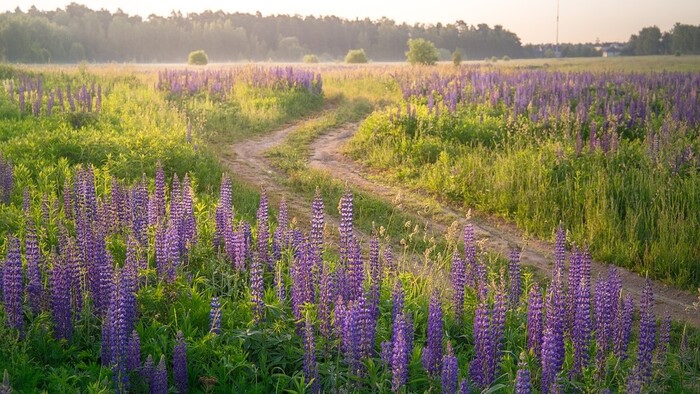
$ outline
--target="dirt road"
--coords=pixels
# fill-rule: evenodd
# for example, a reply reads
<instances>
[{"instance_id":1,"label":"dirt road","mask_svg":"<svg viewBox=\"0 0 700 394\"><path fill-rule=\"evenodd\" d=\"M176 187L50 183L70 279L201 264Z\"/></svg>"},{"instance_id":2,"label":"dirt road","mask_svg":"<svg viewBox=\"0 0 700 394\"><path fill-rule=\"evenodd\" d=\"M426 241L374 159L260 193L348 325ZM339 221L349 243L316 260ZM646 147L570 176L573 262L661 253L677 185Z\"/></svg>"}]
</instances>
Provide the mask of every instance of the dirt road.
<instances>
[{"instance_id":1,"label":"dirt road","mask_svg":"<svg viewBox=\"0 0 700 394\"><path fill-rule=\"evenodd\" d=\"M414 192L381 182L381 177L371 175L371 171L365 168L342 153L342 146L356 133L357 125L332 130L315 141L311 146L310 167L325 171L334 176L347 182L357 188L380 196L390 202L399 197L410 212L418 217L436 232L443 233L452 222L457 221L463 226L466 222L466 212L444 203L438 203L439 207L429 209L412 202L425 200L425 196L419 196ZM496 219L485 220L473 217L470 221L474 227L477 240L484 249L495 251L507 256L513 246L519 246L522 250L521 259L522 263L532 267L544 276L551 276L554 245L540 240L524 238L521 233L515 226ZM700 310L693 308L693 302L698 302L698 294L687 292L654 282L653 286L657 316L668 312L674 320L683 320L696 327L700 327ZM633 295L638 303L641 295L645 279L636 273L618 267L618 272L623 284L623 289ZM593 279L606 273L610 265L593 261L591 269Z\"/></svg>"},{"instance_id":2,"label":"dirt road","mask_svg":"<svg viewBox=\"0 0 700 394\"><path fill-rule=\"evenodd\" d=\"M388 201L401 200L405 209L422 220L435 233L442 234L452 222L456 221L462 225L466 224L466 212L443 203L426 208L415 201L425 201L424 196L416 196L414 192L388 184L371 175L369 170L350 159L342 153L342 147L356 132L358 124L347 124L324 134L311 145L310 167L324 171L356 188L376 195ZM284 174L276 170L265 157L264 152L283 142L287 135L297 129L295 125L274 132L237 143L227 148L221 160L237 177L254 186L258 186L266 190L274 205L282 195L286 197L291 217L297 217L302 228L308 227L311 202L297 195L283 184ZM532 267L543 276L550 276L553 263L553 245L547 242L522 237L522 232L513 226L500 220L472 218L470 222L474 225L477 241L484 250L495 251L507 256L511 248L517 245L522 249L521 262ZM698 302L698 295L656 283L653 284L657 316L668 312L674 320L683 320L696 327L700 327L700 310L693 308L693 302ZM623 268L618 268L624 289L635 297L638 303L643 288L644 278ZM609 266L595 261L592 265L593 278L606 273ZM338 220L326 214L327 234L339 226ZM360 237L368 236L358 231Z\"/></svg>"}]
</instances>

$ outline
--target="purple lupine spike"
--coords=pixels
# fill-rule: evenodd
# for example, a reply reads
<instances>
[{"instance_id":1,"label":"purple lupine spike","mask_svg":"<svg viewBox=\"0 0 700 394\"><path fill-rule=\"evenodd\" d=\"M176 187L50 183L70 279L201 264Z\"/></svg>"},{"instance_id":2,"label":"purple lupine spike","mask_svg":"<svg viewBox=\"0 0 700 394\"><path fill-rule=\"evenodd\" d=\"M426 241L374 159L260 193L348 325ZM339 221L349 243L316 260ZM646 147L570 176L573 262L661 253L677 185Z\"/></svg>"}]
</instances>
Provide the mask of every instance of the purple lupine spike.
<instances>
[{"instance_id":1,"label":"purple lupine spike","mask_svg":"<svg viewBox=\"0 0 700 394\"><path fill-rule=\"evenodd\" d=\"M7 323L9 327L22 331L23 327L22 300L23 290L23 275L19 241L15 236L10 236L7 241L7 254L3 270L3 289L5 312L7 316Z\"/></svg>"},{"instance_id":2,"label":"purple lupine spike","mask_svg":"<svg viewBox=\"0 0 700 394\"><path fill-rule=\"evenodd\" d=\"M0 394L12 394L13 391L11 385L10 386L9 374L7 370L5 370L4 369L2 382L0 382Z\"/></svg>"},{"instance_id":3,"label":"purple lupine spike","mask_svg":"<svg viewBox=\"0 0 700 394\"><path fill-rule=\"evenodd\" d=\"M156 270L158 277L161 281L168 282L170 278L168 274L169 270L169 249L166 226L160 225L156 228L155 239L155 258Z\"/></svg>"},{"instance_id":4,"label":"purple lupine spike","mask_svg":"<svg viewBox=\"0 0 700 394\"><path fill-rule=\"evenodd\" d=\"M56 256L55 251L52 251L50 258L52 265L49 276L50 290L50 302L55 329L56 338L70 339L72 331L72 320L70 302L70 284L68 280L67 270L61 259Z\"/></svg>"},{"instance_id":5,"label":"purple lupine spike","mask_svg":"<svg viewBox=\"0 0 700 394\"><path fill-rule=\"evenodd\" d=\"M618 313L615 319L614 327L615 327L613 346L613 351L615 356L622 360L627 359L627 352L631 333L634 314L634 301L632 297L628 295L624 295L619 301Z\"/></svg>"},{"instance_id":6,"label":"purple lupine spike","mask_svg":"<svg viewBox=\"0 0 700 394\"><path fill-rule=\"evenodd\" d=\"M132 302L129 299L135 295L131 289L129 275L124 267L119 273L115 274L118 280L111 294L107 316L108 328L106 329L108 334L108 341L103 337L102 342L102 346L108 346L110 359L109 363L112 367L116 387L119 391L128 389L129 385L129 375L127 367L129 347L128 349L129 335L133 329L133 323L130 319L134 312L130 310Z\"/></svg>"},{"instance_id":7,"label":"purple lupine spike","mask_svg":"<svg viewBox=\"0 0 700 394\"><path fill-rule=\"evenodd\" d=\"M361 249L358 240L351 236L348 242L347 268L348 292L349 300L352 301L358 299L361 293L365 275L364 264L361 253Z\"/></svg>"},{"instance_id":8,"label":"purple lupine spike","mask_svg":"<svg viewBox=\"0 0 700 394\"><path fill-rule=\"evenodd\" d=\"M221 328L221 306L218 297L212 297L210 305L210 331L212 334L219 335Z\"/></svg>"},{"instance_id":9,"label":"purple lupine spike","mask_svg":"<svg viewBox=\"0 0 700 394\"><path fill-rule=\"evenodd\" d=\"M27 275L28 277L27 292L29 304L33 314L36 315L41 312L44 296L44 289L42 281L42 275L40 267L40 261L41 257L35 228L31 219L27 223L26 229L27 233L25 239L25 255L27 263Z\"/></svg>"},{"instance_id":10,"label":"purple lupine spike","mask_svg":"<svg viewBox=\"0 0 700 394\"><path fill-rule=\"evenodd\" d=\"M639 372L639 376L642 382L648 382L651 377L651 360L655 345L656 337L656 317L654 314L654 294L651 286L651 282L648 277L644 284L644 288L642 291L642 298L639 304L639 345L637 359L637 365Z\"/></svg>"},{"instance_id":11,"label":"purple lupine spike","mask_svg":"<svg viewBox=\"0 0 700 394\"><path fill-rule=\"evenodd\" d=\"M81 266L82 263L80 257L78 247L74 238L72 237L67 237L64 252L62 257L65 264L66 273L70 288L71 298L71 304L73 311L76 315L82 311L83 301L83 293L84 289L82 274L85 268ZM60 226L65 231L66 231L64 226Z\"/></svg>"},{"instance_id":12,"label":"purple lupine spike","mask_svg":"<svg viewBox=\"0 0 700 394\"><path fill-rule=\"evenodd\" d=\"M380 265L379 250L379 242L376 236L370 239L370 244L369 267L370 273L369 277L370 281L369 296L369 307L372 319L375 321L379 318L379 308L381 285L381 277L382 269Z\"/></svg>"},{"instance_id":13,"label":"purple lupine spike","mask_svg":"<svg viewBox=\"0 0 700 394\"><path fill-rule=\"evenodd\" d=\"M233 245L234 263L234 267L237 272L243 272L246 268L246 261L247 253L245 232L244 223L239 223L238 228L233 234Z\"/></svg>"},{"instance_id":14,"label":"purple lupine spike","mask_svg":"<svg viewBox=\"0 0 700 394\"><path fill-rule=\"evenodd\" d=\"M183 228L181 232L182 241L188 251L191 247L197 243L197 227L194 212L193 193L190 178L188 174L185 174L182 185L182 211L183 219L182 224Z\"/></svg>"},{"instance_id":15,"label":"purple lupine spike","mask_svg":"<svg viewBox=\"0 0 700 394\"><path fill-rule=\"evenodd\" d=\"M639 371L637 367L634 367L630 372L627 379L626 386L626 394L642 394L642 387L643 381Z\"/></svg>"},{"instance_id":16,"label":"purple lupine spike","mask_svg":"<svg viewBox=\"0 0 700 394\"><path fill-rule=\"evenodd\" d=\"M311 242L319 253L321 252L323 245L324 217L324 205L319 188L317 186L312 205L312 216L310 236Z\"/></svg>"},{"instance_id":17,"label":"purple lupine spike","mask_svg":"<svg viewBox=\"0 0 700 394\"><path fill-rule=\"evenodd\" d=\"M333 316L333 325L334 333L336 337L342 340L343 338L345 323L345 317L347 313L347 309L344 301L342 295L338 295L336 301L334 305Z\"/></svg>"},{"instance_id":18,"label":"purple lupine spike","mask_svg":"<svg viewBox=\"0 0 700 394\"><path fill-rule=\"evenodd\" d=\"M500 362L503 349L503 344L506 322L506 314L508 307L508 303L505 292L505 281L503 275L501 271L501 280L495 292L491 326L491 330L490 349L491 353L488 359L489 362L486 377L489 386L495 379L496 368Z\"/></svg>"},{"instance_id":19,"label":"purple lupine spike","mask_svg":"<svg viewBox=\"0 0 700 394\"><path fill-rule=\"evenodd\" d=\"M278 213L278 223L273 236L273 247L274 261L279 261L281 258L281 251L287 247L289 242L289 231L288 210L286 200L283 196L280 202Z\"/></svg>"},{"instance_id":20,"label":"purple lupine spike","mask_svg":"<svg viewBox=\"0 0 700 394\"><path fill-rule=\"evenodd\" d=\"M550 393L551 387L557 385L557 377L562 368L564 359L563 317L564 313L564 302L561 287L561 276L555 276L547 292L547 306L545 324L542 336L542 389L543 393Z\"/></svg>"},{"instance_id":21,"label":"purple lupine spike","mask_svg":"<svg viewBox=\"0 0 700 394\"><path fill-rule=\"evenodd\" d=\"M362 374L362 365L361 361L362 353L362 329L361 331L362 308L359 300L349 302L343 318L343 347L345 352L345 356L350 375L359 376Z\"/></svg>"},{"instance_id":22,"label":"purple lupine spike","mask_svg":"<svg viewBox=\"0 0 700 394\"><path fill-rule=\"evenodd\" d=\"M358 304L360 316L361 342L361 354L363 358L369 358L374 357L375 350L374 349L376 334L376 328L377 320L371 308L370 302L363 293L358 300Z\"/></svg>"},{"instance_id":23,"label":"purple lupine spike","mask_svg":"<svg viewBox=\"0 0 700 394\"><path fill-rule=\"evenodd\" d=\"M153 378L155 370L155 366L152 355L149 354L140 371L140 375L142 379L150 390L152 386Z\"/></svg>"},{"instance_id":24,"label":"purple lupine spike","mask_svg":"<svg viewBox=\"0 0 700 394\"><path fill-rule=\"evenodd\" d=\"M464 307L465 293L465 289L467 277L466 266L466 261L463 259L455 252L453 254L451 272L451 279L453 290L453 302L455 310L455 316L457 320L461 319Z\"/></svg>"},{"instance_id":25,"label":"purple lupine spike","mask_svg":"<svg viewBox=\"0 0 700 394\"><path fill-rule=\"evenodd\" d=\"M446 352L442 360L442 393L447 394L452 394L456 393L458 380L458 362L457 358L454 354L450 340L449 342L448 340Z\"/></svg>"},{"instance_id":26,"label":"purple lupine spike","mask_svg":"<svg viewBox=\"0 0 700 394\"><path fill-rule=\"evenodd\" d=\"M564 269L566 257L566 231L562 223L557 229L555 245L554 260L554 271L553 276L563 276Z\"/></svg>"},{"instance_id":27,"label":"purple lupine spike","mask_svg":"<svg viewBox=\"0 0 700 394\"><path fill-rule=\"evenodd\" d=\"M268 255L269 235L269 221L268 200L266 192L264 190L261 196L259 206L256 217L257 221L257 252L262 264L271 268L271 260Z\"/></svg>"},{"instance_id":28,"label":"purple lupine spike","mask_svg":"<svg viewBox=\"0 0 700 394\"><path fill-rule=\"evenodd\" d=\"M346 189L345 193L341 198L339 205L340 221L340 258L342 263L347 262L350 257L350 250L353 237L353 193L348 189Z\"/></svg>"},{"instance_id":29,"label":"purple lupine spike","mask_svg":"<svg viewBox=\"0 0 700 394\"><path fill-rule=\"evenodd\" d=\"M470 394L470 389L468 380L465 378L460 381L459 387L458 394Z\"/></svg>"},{"instance_id":30,"label":"purple lupine spike","mask_svg":"<svg viewBox=\"0 0 700 394\"><path fill-rule=\"evenodd\" d=\"M159 160L156 166L155 183L155 189L153 197L153 218L150 224L155 225L165 218L166 212L166 196L165 175L163 167Z\"/></svg>"},{"instance_id":31,"label":"purple lupine spike","mask_svg":"<svg viewBox=\"0 0 700 394\"><path fill-rule=\"evenodd\" d=\"M477 261L476 260L476 252L474 230L474 226L470 223L465 226L464 233L464 249L465 255L464 257L467 268L467 282L470 287L475 288L477 287L476 268Z\"/></svg>"},{"instance_id":32,"label":"purple lupine spike","mask_svg":"<svg viewBox=\"0 0 700 394\"><path fill-rule=\"evenodd\" d=\"M383 266L385 269L385 275L390 276L398 274L398 268L393 256L392 249L390 245L385 245L383 252Z\"/></svg>"},{"instance_id":33,"label":"purple lupine spike","mask_svg":"<svg viewBox=\"0 0 700 394\"><path fill-rule=\"evenodd\" d=\"M251 301L253 305L253 319L256 324L264 319L264 301L263 272L262 261L257 252L255 252L252 260L250 269L251 295Z\"/></svg>"},{"instance_id":34,"label":"purple lupine spike","mask_svg":"<svg viewBox=\"0 0 700 394\"><path fill-rule=\"evenodd\" d=\"M176 388L179 393L183 394L188 392L188 383L187 360L186 354L187 350L185 339L182 331L178 331L176 335L176 343L173 352L173 376Z\"/></svg>"},{"instance_id":35,"label":"purple lupine spike","mask_svg":"<svg viewBox=\"0 0 700 394\"><path fill-rule=\"evenodd\" d=\"M140 338L136 330L133 330L128 342L127 363L127 372L138 372L141 366L140 345Z\"/></svg>"},{"instance_id":36,"label":"purple lupine spike","mask_svg":"<svg viewBox=\"0 0 700 394\"><path fill-rule=\"evenodd\" d=\"M590 349L591 323L591 303L590 288L587 283L585 278L581 277L579 285L575 292L574 319L572 331L572 339L574 350L574 360L573 365L569 373L570 378L576 377L588 366Z\"/></svg>"},{"instance_id":37,"label":"purple lupine spike","mask_svg":"<svg viewBox=\"0 0 700 394\"><path fill-rule=\"evenodd\" d=\"M671 323L671 317L667 312L662 319L661 324L659 328L659 334L658 343L656 347L655 352L656 359L660 361L662 364L665 363L667 353L668 353L670 343Z\"/></svg>"},{"instance_id":38,"label":"purple lupine spike","mask_svg":"<svg viewBox=\"0 0 700 394\"><path fill-rule=\"evenodd\" d=\"M436 288L432 293L430 300L427 330L426 335L427 341L422 356L422 363L424 368L430 375L434 377L439 375L442 358L443 319L442 307L439 293Z\"/></svg>"},{"instance_id":39,"label":"purple lupine spike","mask_svg":"<svg viewBox=\"0 0 700 394\"><path fill-rule=\"evenodd\" d=\"M391 362L392 378L392 391L396 393L400 392L407 382L408 368L408 362L412 349L407 338L412 333L408 333L409 326L402 311L396 318L393 323L394 330L392 334L393 342Z\"/></svg>"},{"instance_id":40,"label":"purple lupine spike","mask_svg":"<svg viewBox=\"0 0 700 394\"><path fill-rule=\"evenodd\" d=\"M488 384L486 375L489 362L489 358L491 354L490 348L491 326L491 320L490 311L485 300L481 300L475 311L474 324L474 350L475 356L470 365L469 374L473 382L480 387L486 387Z\"/></svg>"},{"instance_id":41,"label":"purple lupine spike","mask_svg":"<svg viewBox=\"0 0 700 394\"><path fill-rule=\"evenodd\" d=\"M232 188L231 179L224 173L222 180L220 190L220 198L216 208L214 243L215 250L224 247L224 235L227 224L227 219L232 217Z\"/></svg>"},{"instance_id":42,"label":"purple lupine spike","mask_svg":"<svg viewBox=\"0 0 700 394\"><path fill-rule=\"evenodd\" d=\"M307 382L311 382L311 393L320 393L320 388L318 372L318 367L316 361L316 348L314 331L314 327L311 321L309 314L307 314L305 322L304 339L304 374Z\"/></svg>"},{"instance_id":43,"label":"purple lupine spike","mask_svg":"<svg viewBox=\"0 0 700 394\"><path fill-rule=\"evenodd\" d=\"M515 388L515 394L531 394L531 379L530 372L524 359L524 354L522 354L521 357L516 375Z\"/></svg>"},{"instance_id":44,"label":"purple lupine spike","mask_svg":"<svg viewBox=\"0 0 700 394\"><path fill-rule=\"evenodd\" d=\"M510 285L509 290L509 304L512 308L516 306L520 300L521 290L521 280L520 257L520 250L516 248L512 249L510 254L509 273L509 281Z\"/></svg>"},{"instance_id":45,"label":"purple lupine spike","mask_svg":"<svg viewBox=\"0 0 700 394\"><path fill-rule=\"evenodd\" d=\"M168 381L165 357L163 354L160 359L159 363L154 372L153 377L151 383L150 390L151 394L167 394L168 390Z\"/></svg>"},{"instance_id":46,"label":"purple lupine spike","mask_svg":"<svg viewBox=\"0 0 700 394\"><path fill-rule=\"evenodd\" d=\"M319 332L326 340L330 340L332 335L331 314L331 308L332 302L335 298L335 286L333 281L333 277L328 266L324 264L322 270L319 288L319 298L317 316L319 323Z\"/></svg>"},{"instance_id":47,"label":"purple lupine spike","mask_svg":"<svg viewBox=\"0 0 700 394\"><path fill-rule=\"evenodd\" d=\"M488 296L488 286L487 269L485 264L479 261L480 262L476 262L471 266L474 267L473 273L475 273L474 278L476 282L477 295L480 300L486 300Z\"/></svg>"}]
</instances>

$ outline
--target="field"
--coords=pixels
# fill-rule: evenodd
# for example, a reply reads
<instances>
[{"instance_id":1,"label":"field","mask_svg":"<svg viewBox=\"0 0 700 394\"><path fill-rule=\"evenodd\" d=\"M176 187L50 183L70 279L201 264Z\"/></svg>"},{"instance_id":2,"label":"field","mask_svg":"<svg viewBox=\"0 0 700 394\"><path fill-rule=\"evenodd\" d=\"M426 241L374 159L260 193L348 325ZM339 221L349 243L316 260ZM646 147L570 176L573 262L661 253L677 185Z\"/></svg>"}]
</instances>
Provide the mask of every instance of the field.
<instances>
[{"instance_id":1,"label":"field","mask_svg":"<svg viewBox=\"0 0 700 394\"><path fill-rule=\"evenodd\" d=\"M353 67L338 65L210 65L206 67L85 65L58 67L0 66L0 274L0 392L218 392L286 393L413 392L700 392L700 337L696 288L700 286L700 134L700 65L695 57L643 59L517 61L411 68L388 63Z\"/></svg>"}]
</instances>

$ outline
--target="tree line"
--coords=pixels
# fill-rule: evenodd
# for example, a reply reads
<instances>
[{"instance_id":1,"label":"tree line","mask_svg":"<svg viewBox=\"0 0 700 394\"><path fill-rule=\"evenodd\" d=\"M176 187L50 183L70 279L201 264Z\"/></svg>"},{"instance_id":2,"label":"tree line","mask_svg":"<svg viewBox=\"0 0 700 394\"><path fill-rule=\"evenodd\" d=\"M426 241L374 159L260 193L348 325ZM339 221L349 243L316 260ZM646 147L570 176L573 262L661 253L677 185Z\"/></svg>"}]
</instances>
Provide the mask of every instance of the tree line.
<instances>
[{"instance_id":1,"label":"tree line","mask_svg":"<svg viewBox=\"0 0 700 394\"><path fill-rule=\"evenodd\" d=\"M647 27L640 30L638 34L632 34L626 48L625 53L631 55L655 55L672 54L676 55L691 54L700 54L700 26L691 25L676 23L670 31L662 32L657 26Z\"/></svg>"},{"instance_id":2,"label":"tree line","mask_svg":"<svg viewBox=\"0 0 700 394\"><path fill-rule=\"evenodd\" d=\"M363 48L372 61L405 60L408 38L423 38L435 44L444 60L448 60L457 48L466 59L480 59L493 56L522 57L523 48L517 35L498 25L492 27L486 24L469 25L462 21L448 24L414 24L398 23L386 17L379 20L361 19L349 20L333 16L320 17L292 15L270 15L205 11L184 15L174 11L168 16L149 15L146 19L120 11L95 10L72 2L64 8L51 11L37 10L34 6L24 13L20 8L0 14L0 59L11 62L52 63L76 62L84 60L92 62L185 62L189 51L204 49L213 62L260 60L300 61L304 55L315 54L323 61L342 59L349 50Z\"/></svg>"}]
</instances>

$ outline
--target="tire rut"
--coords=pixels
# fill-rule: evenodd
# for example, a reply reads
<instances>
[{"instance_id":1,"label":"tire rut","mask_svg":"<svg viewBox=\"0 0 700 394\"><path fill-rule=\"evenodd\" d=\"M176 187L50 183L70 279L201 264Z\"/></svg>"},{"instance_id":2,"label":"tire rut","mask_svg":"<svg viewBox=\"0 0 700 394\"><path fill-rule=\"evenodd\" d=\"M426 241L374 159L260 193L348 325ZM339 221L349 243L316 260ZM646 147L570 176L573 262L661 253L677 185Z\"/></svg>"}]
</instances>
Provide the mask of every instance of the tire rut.
<instances>
[{"instance_id":1,"label":"tire rut","mask_svg":"<svg viewBox=\"0 0 700 394\"><path fill-rule=\"evenodd\" d=\"M445 203L438 203L430 207L423 206L417 202L424 201L425 197L413 191L388 184L380 180L380 176L372 175L372 171L346 156L343 152L343 146L355 133L359 126L356 122L328 131L311 144L309 163L312 168L324 171L335 178L340 179L357 188L380 197L388 201L400 200L409 211L423 220L434 233L444 234L450 224L456 221L463 226L467 221L468 212ZM521 262L535 269L539 275L550 277L553 266L553 244L540 240L524 237L516 227L499 219L472 218L468 220L474 227L476 238L482 249L498 252L506 257L514 246L521 247ZM698 295L652 281L657 317L669 312L672 319L685 321L692 326L700 328L700 311L692 304L698 301ZM616 267L624 288L639 304L645 279L639 275L624 268ZM611 265L593 261L591 267L592 278L605 274Z\"/></svg>"}]
</instances>

